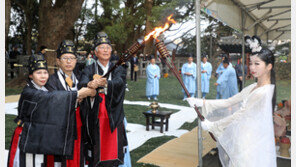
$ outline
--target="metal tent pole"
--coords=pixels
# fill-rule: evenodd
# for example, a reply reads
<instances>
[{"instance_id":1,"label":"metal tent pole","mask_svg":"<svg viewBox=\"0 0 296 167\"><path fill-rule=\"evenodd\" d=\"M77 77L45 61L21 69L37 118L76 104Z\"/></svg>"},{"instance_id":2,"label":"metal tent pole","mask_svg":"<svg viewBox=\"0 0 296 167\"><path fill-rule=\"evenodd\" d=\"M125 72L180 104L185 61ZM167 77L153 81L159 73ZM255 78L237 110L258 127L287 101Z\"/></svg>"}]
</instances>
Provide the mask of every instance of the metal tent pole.
<instances>
[{"instance_id":1,"label":"metal tent pole","mask_svg":"<svg viewBox=\"0 0 296 167\"><path fill-rule=\"evenodd\" d=\"M201 88L201 55L200 57L201 52L200 31L200 0L196 0L195 3L196 21L196 62L197 82L197 89L198 89L197 93L197 97L200 98L202 97ZM198 166L201 167L203 166L202 159L202 150L203 152L202 137L201 120L198 118L198 157Z\"/></svg>"},{"instance_id":2,"label":"metal tent pole","mask_svg":"<svg viewBox=\"0 0 296 167\"><path fill-rule=\"evenodd\" d=\"M245 67L244 69L245 65L245 38L244 40L245 32L244 34L245 28L245 14L243 10L241 12L242 19L241 17L242 21L242 44L241 42L242 46L242 77L243 75L242 84L242 88L244 88L245 82Z\"/></svg>"}]
</instances>

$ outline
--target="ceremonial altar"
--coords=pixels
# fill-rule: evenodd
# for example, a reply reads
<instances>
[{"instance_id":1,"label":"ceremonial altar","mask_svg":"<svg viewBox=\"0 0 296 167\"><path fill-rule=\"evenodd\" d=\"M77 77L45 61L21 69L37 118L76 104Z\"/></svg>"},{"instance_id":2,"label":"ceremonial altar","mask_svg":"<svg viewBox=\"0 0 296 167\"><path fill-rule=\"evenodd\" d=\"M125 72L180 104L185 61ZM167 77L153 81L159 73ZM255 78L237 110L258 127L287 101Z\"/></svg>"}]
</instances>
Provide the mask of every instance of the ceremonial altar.
<instances>
[{"instance_id":1,"label":"ceremonial altar","mask_svg":"<svg viewBox=\"0 0 296 167\"><path fill-rule=\"evenodd\" d=\"M142 113L146 116L146 130L149 131L149 125L151 125L153 130L155 127L156 126L160 126L160 132L163 133L163 126L165 123L165 131L168 131L169 121L170 115L173 113L170 111L161 111L157 110L154 114L152 111L153 110L150 110ZM160 121L155 121L155 118L160 118ZM150 123L150 119L151 117L151 121Z\"/></svg>"}]
</instances>

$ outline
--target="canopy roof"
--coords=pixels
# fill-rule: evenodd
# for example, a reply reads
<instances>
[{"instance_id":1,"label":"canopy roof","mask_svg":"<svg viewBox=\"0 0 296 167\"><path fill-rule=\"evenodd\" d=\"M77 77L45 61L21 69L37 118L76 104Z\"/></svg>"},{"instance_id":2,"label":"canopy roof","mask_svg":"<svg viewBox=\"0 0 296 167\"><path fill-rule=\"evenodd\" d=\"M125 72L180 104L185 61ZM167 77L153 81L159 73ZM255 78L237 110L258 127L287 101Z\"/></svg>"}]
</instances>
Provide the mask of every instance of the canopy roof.
<instances>
[{"instance_id":1,"label":"canopy roof","mask_svg":"<svg viewBox=\"0 0 296 167\"><path fill-rule=\"evenodd\" d=\"M215 18L236 30L242 32L244 26L244 33L251 36L255 35L259 36L262 40L286 40L291 39L291 0L203 0L201 5L202 7L202 11ZM245 16L243 20L243 15Z\"/></svg>"}]
</instances>

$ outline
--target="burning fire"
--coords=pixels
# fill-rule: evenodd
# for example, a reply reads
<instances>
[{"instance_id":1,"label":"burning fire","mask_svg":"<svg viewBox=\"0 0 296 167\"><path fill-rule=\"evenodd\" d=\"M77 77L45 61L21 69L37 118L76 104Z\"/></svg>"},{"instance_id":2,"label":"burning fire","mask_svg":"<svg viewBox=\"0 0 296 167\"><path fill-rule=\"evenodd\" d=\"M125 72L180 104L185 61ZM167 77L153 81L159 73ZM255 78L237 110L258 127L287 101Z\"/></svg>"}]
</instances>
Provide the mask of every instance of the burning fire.
<instances>
[{"instance_id":1,"label":"burning fire","mask_svg":"<svg viewBox=\"0 0 296 167\"><path fill-rule=\"evenodd\" d=\"M154 28L154 30L144 37L145 42L146 41L152 36L154 37L152 38L157 38L161 33L165 31L170 27L170 23L171 23L175 24L176 22L175 20L171 18L173 15L172 13L168 18L167 16L167 20L168 20L163 27L158 27Z\"/></svg>"}]
</instances>

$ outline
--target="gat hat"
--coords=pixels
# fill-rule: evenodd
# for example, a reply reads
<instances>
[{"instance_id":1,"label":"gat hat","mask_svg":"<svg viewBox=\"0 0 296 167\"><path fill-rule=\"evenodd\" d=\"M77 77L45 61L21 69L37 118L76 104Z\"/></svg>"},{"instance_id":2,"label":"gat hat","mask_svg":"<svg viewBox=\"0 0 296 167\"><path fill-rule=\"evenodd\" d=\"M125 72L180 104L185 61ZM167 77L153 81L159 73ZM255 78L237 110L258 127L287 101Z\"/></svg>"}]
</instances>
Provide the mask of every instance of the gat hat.
<instances>
[{"instance_id":1,"label":"gat hat","mask_svg":"<svg viewBox=\"0 0 296 167\"><path fill-rule=\"evenodd\" d=\"M28 64L28 68L29 74L32 74L35 70L44 69L48 70L47 66L47 62L42 54L39 53L31 56L30 56Z\"/></svg>"},{"instance_id":2,"label":"gat hat","mask_svg":"<svg viewBox=\"0 0 296 167\"><path fill-rule=\"evenodd\" d=\"M98 45L103 44L109 44L111 47L111 42L108 37L108 35L104 32L100 32L95 36L94 43L94 50Z\"/></svg>"},{"instance_id":3,"label":"gat hat","mask_svg":"<svg viewBox=\"0 0 296 167\"><path fill-rule=\"evenodd\" d=\"M71 40L63 40L60 44L57 50L57 58L60 58L62 54L69 53L75 55L77 58L76 52L76 48L74 44Z\"/></svg>"}]
</instances>

